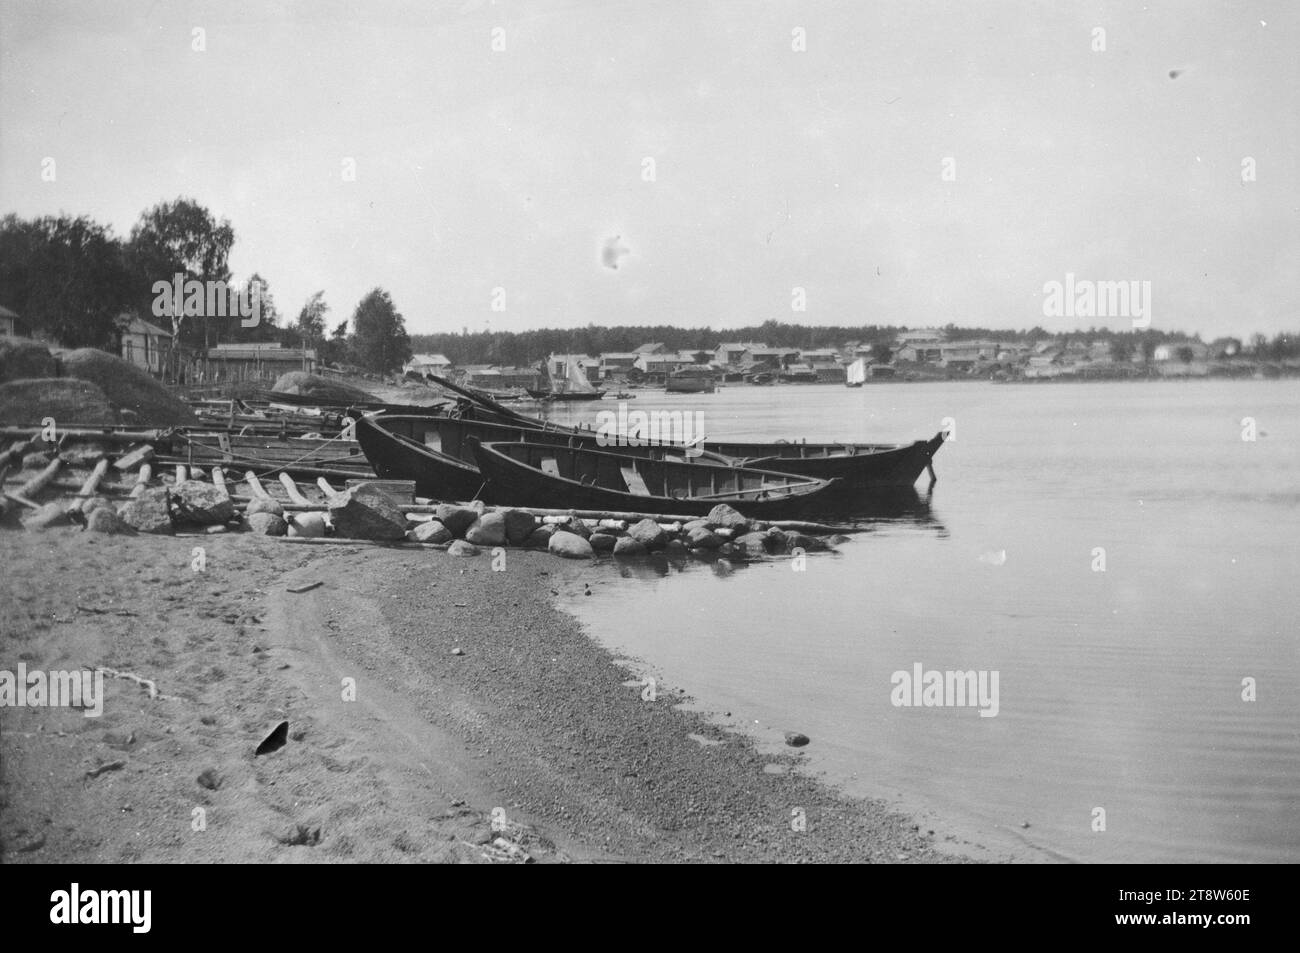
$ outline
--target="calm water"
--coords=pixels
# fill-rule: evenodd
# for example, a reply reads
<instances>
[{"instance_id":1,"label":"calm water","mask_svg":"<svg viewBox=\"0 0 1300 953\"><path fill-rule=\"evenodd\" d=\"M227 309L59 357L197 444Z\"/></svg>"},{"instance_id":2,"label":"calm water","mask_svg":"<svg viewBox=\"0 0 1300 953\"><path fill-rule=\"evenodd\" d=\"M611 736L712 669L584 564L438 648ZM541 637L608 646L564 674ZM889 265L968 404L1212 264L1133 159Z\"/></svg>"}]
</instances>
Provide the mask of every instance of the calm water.
<instances>
[{"instance_id":1,"label":"calm water","mask_svg":"<svg viewBox=\"0 0 1300 953\"><path fill-rule=\"evenodd\" d=\"M834 556L810 556L802 573L788 560L738 568L728 576L698 562L605 573L595 595L572 605L592 633L768 741L794 729L809 734L808 765L851 792L886 797L943 834L953 831L1017 857L1097 861L1300 861L1300 435L1300 381L1075 385L916 384L846 387L732 387L704 396L641 392L629 407L702 410L710 436L901 441L932 435L951 416L957 436L935 458L939 479L926 514L879 521ZM927 669L999 672L998 716L979 717L975 708L894 707L890 674L919 663ZM590 423L603 404L555 409L553 420ZM1242 441L1243 417L1257 421L1258 440ZM1257 701L1241 700L1246 677L1257 681ZM1096 807L1105 810L1105 832L1092 831Z\"/></svg>"}]
</instances>

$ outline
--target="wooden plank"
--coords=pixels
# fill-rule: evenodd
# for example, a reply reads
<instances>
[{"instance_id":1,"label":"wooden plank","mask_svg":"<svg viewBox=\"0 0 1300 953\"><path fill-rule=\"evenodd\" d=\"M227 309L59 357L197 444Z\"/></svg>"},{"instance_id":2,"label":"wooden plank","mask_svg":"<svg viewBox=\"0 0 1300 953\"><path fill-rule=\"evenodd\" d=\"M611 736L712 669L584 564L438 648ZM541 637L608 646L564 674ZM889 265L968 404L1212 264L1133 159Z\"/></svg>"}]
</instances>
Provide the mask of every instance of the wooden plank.
<instances>
[{"instance_id":1,"label":"wooden plank","mask_svg":"<svg viewBox=\"0 0 1300 953\"><path fill-rule=\"evenodd\" d=\"M148 444L131 449L117 459L113 466L120 472L128 472L152 460L155 452L153 446Z\"/></svg>"},{"instance_id":2,"label":"wooden plank","mask_svg":"<svg viewBox=\"0 0 1300 953\"><path fill-rule=\"evenodd\" d=\"M246 472L245 477L245 481L248 485L252 494L256 498L269 498L269 494L265 490L256 474L251 470Z\"/></svg>"},{"instance_id":3,"label":"wooden plank","mask_svg":"<svg viewBox=\"0 0 1300 953\"><path fill-rule=\"evenodd\" d=\"M634 494L644 496L650 496L651 494L642 477L633 467L622 467L620 469L629 491Z\"/></svg>"},{"instance_id":4,"label":"wooden plank","mask_svg":"<svg viewBox=\"0 0 1300 953\"><path fill-rule=\"evenodd\" d=\"M28 498L37 494L54 479L62 465L62 461L59 457L55 457L41 472L21 486L14 495L24 498Z\"/></svg>"}]
</instances>

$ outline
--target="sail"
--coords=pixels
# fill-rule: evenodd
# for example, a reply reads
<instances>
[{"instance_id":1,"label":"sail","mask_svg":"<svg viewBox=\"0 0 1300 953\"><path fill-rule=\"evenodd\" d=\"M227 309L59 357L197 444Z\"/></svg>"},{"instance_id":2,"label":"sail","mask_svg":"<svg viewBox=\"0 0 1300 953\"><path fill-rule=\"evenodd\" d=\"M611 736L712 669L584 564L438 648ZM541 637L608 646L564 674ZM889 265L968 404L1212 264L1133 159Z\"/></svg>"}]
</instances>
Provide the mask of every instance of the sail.
<instances>
[{"instance_id":1,"label":"sail","mask_svg":"<svg viewBox=\"0 0 1300 953\"><path fill-rule=\"evenodd\" d=\"M848 366L846 383L851 386L864 383L866 379L866 363L865 358L858 358Z\"/></svg>"},{"instance_id":2,"label":"sail","mask_svg":"<svg viewBox=\"0 0 1300 953\"><path fill-rule=\"evenodd\" d=\"M579 361L571 359L566 362L567 366L568 392L573 393L593 393L595 389L588 379L585 369Z\"/></svg>"}]
</instances>

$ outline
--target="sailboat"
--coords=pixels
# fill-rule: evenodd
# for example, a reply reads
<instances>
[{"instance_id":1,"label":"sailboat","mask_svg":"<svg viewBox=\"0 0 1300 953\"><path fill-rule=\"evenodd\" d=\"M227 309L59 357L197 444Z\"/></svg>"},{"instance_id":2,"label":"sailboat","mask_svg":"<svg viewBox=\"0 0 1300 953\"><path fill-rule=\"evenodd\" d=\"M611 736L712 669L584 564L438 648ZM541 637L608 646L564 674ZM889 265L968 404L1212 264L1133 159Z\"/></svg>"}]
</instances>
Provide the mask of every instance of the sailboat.
<instances>
[{"instance_id":1,"label":"sailboat","mask_svg":"<svg viewBox=\"0 0 1300 953\"><path fill-rule=\"evenodd\" d=\"M846 387L861 387L865 382L867 374L866 367L866 359L859 357L848 365L846 373Z\"/></svg>"},{"instance_id":2,"label":"sailboat","mask_svg":"<svg viewBox=\"0 0 1300 953\"><path fill-rule=\"evenodd\" d=\"M578 401L598 400L604 396L605 391L596 389L589 381L582 363L567 356L560 360L553 358L547 362L549 390L527 389L528 396L541 400Z\"/></svg>"}]
</instances>

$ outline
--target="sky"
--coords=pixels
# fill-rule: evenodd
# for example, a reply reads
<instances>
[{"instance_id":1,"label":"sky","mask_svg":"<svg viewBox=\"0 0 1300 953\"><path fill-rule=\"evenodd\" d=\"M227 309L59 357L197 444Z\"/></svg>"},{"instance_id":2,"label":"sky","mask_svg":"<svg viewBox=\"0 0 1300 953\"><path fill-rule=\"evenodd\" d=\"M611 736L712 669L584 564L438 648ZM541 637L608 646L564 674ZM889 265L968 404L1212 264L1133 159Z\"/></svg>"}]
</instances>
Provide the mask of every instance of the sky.
<instances>
[{"instance_id":1,"label":"sky","mask_svg":"<svg viewBox=\"0 0 1300 953\"><path fill-rule=\"evenodd\" d=\"M376 285L389 290L411 333L655 324L733 328L774 320L811 324L973 325L1058 330L1130 326L1129 316L1045 316L1045 285L1068 280L1150 282L1150 326L1211 337L1300 330L1300 9L1292 2L755 2L568 0L334 3L30 2L0 1L0 213L90 215L125 236L146 207L186 195L234 225L231 268L238 280L258 271L290 318L321 288L336 324Z\"/></svg>"}]
</instances>

